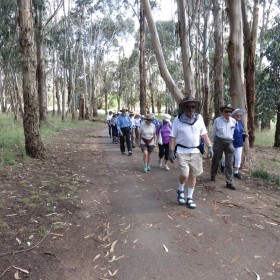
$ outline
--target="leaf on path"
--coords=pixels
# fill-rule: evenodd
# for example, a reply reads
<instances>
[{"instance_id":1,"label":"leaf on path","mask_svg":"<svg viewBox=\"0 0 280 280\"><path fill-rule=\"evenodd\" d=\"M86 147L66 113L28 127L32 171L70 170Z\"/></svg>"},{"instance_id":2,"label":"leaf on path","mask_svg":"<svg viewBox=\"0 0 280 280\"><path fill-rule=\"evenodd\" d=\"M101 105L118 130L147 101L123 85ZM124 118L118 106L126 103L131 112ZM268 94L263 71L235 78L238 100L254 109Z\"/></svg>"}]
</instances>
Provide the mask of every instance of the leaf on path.
<instances>
[{"instance_id":1,"label":"leaf on path","mask_svg":"<svg viewBox=\"0 0 280 280\"><path fill-rule=\"evenodd\" d=\"M100 204L100 202L94 199L93 201L99 204Z\"/></svg>"},{"instance_id":2,"label":"leaf on path","mask_svg":"<svg viewBox=\"0 0 280 280\"><path fill-rule=\"evenodd\" d=\"M115 270L112 274L111 278L112 277L115 276L117 274L118 270Z\"/></svg>"},{"instance_id":3,"label":"leaf on path","mask_svg":"<svg viewBox=\"0 0 280 280\"><path fill-rule=\"evenodd\" d=\"M121 256L115 258L115 261L122 259L126 256L125 255L121 255Z\"/></svg>"},{"instance_id":4,"label":"leaf on path","mask_svg":"<svg viewBox=\"0 0 280 280\"><path fill-rule=\"evenodd\" d=\"M129 225L123 230L128 230L130 227L130 223Z\"/></svg>"},{"instance_id":5,"label":"leaf on path","mask_svg":"<svg viewBox=\"0 0 280 280\"><path fill-rule=\"evenodd\" d=\"M164 192L167 192L174 191L174 189L169 189Z\"/></svg>"},{"instance_id":6,"label":"leaf on path","mask_svg":"<svg viewBox=\"0 0 280 280\"><path fill-rule=\"evenodd\" d=\"M254 258L257 259L262 258L262 256L255 255Z\"/></svg>"},{"instance_id":7,"label":"leaf on path","mask_svg":"<svg viewBox=\"0 0 280 280\"><path fill-rule=\"evenodd\" d=\"M112 244L110 250L111 253L115 251L114 250L116 244L118 240L115 240Z\"/></svg>"},{"instance_id":8,"label":"leaf on path","mask_svg":"<svg viewBox=\"0 0 280 280\"><path fill-rule=\"evenodd\" d=\"M29 274L29 271L15 266L13 266L14 268L26 274Z\"/></svg>"},{"instance_id":9,"label":"leaf on path","mask_svg":"<svg viewBox=\"0 0 280 280\"><path fill-rule=\"evenodd\" d=\"M109 252L107 251L104 257L106 258L109 254Z\"/></svg>"},{"instance_id":10,"label":"leaf on path","mask_svg":"<svg viewBox=\"0 0 280 280\"><path fill-rule=\"evenodd\" d=\"M139 240L137 239L133 241L133 245L134 244Z\"/></svg>"},{"instance_id":11,"label":"leaf on path","mask_svg":"<svg viewBox=\"0 0 280 280\"><path fill-rule=\"evenodd\" d=\"M260 276L255 272L254 271L252 272L256 275L256 279L259 280L260 280Z\"/></svg>"},{"instance_id":12,"label":"leaf on path","mask_svg":"<svg viewBox=\"0 0 280 280\"><path fill-rule=\"evenodd\" d=\"M83 238L86 239L87 239L94 236L94 232L93 234L88 235Z\"/></svg>"},{"instance_id":13,"label":"leaf on path","mask_svg":"<svg viewBox=\"0 0 280 280\"><path fill-rule=\"evenodd\" d=\"M113 262L116 258L116 257L117 256L113 255L111 260L107 261L109 262Z\"/></svg>"},{"instance_id":14,"label":"leaf on path","mask_svg":"<svg viewBox=\"0 0 280 280\"><path fill-rule=\"evenodd\" d=\"M167 213L168 218L172 220L175 219L173 217L168 214Z\"/></svg>"},{"instance_id":15,"label":"leaf on path","mask_svg":"<svg viewBox=\"0 0 280 280\"><path fill-rule=\"evenodd\" d=\"M169 251L167 247L163 244L162 244L165 250L165 252L168 252Z\"/></svg>"},{"instance_id":16,"label":"leaf on path","mask_svg":"<svg viewBox=\"0 0 280 280\"><path fill-rule=\"evenodd\" d=\"M240 255L236 255L231 262L231 264L232 264L237 261L240 257Z\"/></svg>"},{"instance_id":17,"label":"leaf on path","mask_svg":"<svg viewBox=\"0 0 280 280\"><path fill-rule=\"evenodd\" d=\"M16 238L16 242L17 241L20 246L21 244L22 243L20 239Z\"/></svg>"},{"instance_id":18,"label":"leaf on path","mask_svg":"<svg viewBox=\"0 0 280 280\"><path fill-rule=\"evenodd\" d=\"M97 254L93 260L93 262L101 256L101 254L98 254L98 256Z\"/></svg>"},{"instance_id":19,"label":"leaf on path","mask_svg":"<svg viewBox=\"0 0 280 280\"><path fill-rule=\"evenodd\" d=\"M271 222L266 221L267 224L270 224L276 226L279 224Z\"/></svg>"},{"instance_id":20,"label":"leaf on path","mask_svg":"<svg viewBox=\"0 0 280 280\"><path fill-rule=\"evenodd\" d=\"M19 276L19 271L17 270L14 274L14 278L18 280L23 278Z\"/></svg>"},{"instance_id":21,"label":"leaf on path","mask_svg":"<svg viewBox=\"0 0 280 280\"><path fill-rule=\"evenodd\" d=\"M261 229L264 229L264 226L255 224L255 226Z\"/></svg>"}]
</instances>

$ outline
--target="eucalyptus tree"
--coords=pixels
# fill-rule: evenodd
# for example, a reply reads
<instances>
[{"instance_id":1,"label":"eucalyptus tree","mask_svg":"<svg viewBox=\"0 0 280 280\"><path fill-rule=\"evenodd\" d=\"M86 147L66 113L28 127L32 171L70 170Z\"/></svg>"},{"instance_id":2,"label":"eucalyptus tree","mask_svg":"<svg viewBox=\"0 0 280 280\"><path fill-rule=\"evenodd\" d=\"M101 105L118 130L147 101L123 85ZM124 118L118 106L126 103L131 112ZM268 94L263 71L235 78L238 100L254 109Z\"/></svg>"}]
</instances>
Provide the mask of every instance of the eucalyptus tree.
<instances>
[{"instance_id":1,"label":"eucalyptus tree","mask_svg":"<svg viewBox=\"0 0 280 280\"><path fill-rule=\"evenodd\" d=\"M24 110L23 124L24 128L26 153L31 157L37 158L41 158L45 156L45 149L41 138L39 126L39 109L36 82L36 71L37 63L35 53L34 31L31 1L29 0L17 0L19 15L20 39L20 43L22 55L23 77L23 88Z\"/></svg>"},{"instance_id":2,"label":"eucalyptus tree","mask_svg":"<svg viewBox=\"0 0 280 280\"><path fill-rule=\"evenodd\" d=\"M223 4L222 0L213 0L213 14L214 36L214 43L215 47L214 52L214 96L213 100L214 102L214 108L215 118L220 115L220 107L223 105L224 91L223 64L223 55L224 51L223 46L223 32L222 9L222 4Z\"/></svg>"},{"instance_id":3,"label":"eucalyptus tree","mask_svg":"<svg viewBox=\"0 0 280 280\"><path fill-rule=\"evenodd\" d=\"M254 0L253 12L252 17L252 22L249 23L246 9L246 5L245 0L241 0L242 15L243 21L244 42L245 58L245 68L246 90L247 107L248 119L249 141L250 147L254 147L255 135L255 121L254 123L255 109L255 74L256 70L255 59L256 55L257 33L258 29L259 9L259 0Z\"/></svg>"}]
</instances>

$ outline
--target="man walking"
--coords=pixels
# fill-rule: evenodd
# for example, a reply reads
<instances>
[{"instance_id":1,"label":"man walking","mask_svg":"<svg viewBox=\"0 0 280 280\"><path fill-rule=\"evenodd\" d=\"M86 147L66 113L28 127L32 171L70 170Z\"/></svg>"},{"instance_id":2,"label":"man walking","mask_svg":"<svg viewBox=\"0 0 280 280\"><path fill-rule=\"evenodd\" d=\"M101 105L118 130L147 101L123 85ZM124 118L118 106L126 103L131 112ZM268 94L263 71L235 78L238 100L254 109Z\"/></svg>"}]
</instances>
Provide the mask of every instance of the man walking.
<instances>
[{"instance_id":1,"label":"man walking","mask_svg":"<svg viewBox=\"0 0 280 280\"><path fill-rule=\"evenodd\" d=\"M211 137L212 142L213 140L213 147L214 155L212 159L211 172L211 181L215 181L215 179L220 162L222 158L223 153L225 153L225 165L226 187L235 190L236 188L233 184L233 164L234 156L233 137L234 131L236 124L236 120L230 116L234 109L228 104L220 108L222 114L214 120L212 132Z\"/></svg>"},{"instance_id":2,"label":"man walking","mask_svg":"<svg viewBox=\"0 0 280 280\"><path fill-rule=\"evenodd\" d=\"M117 128L119 133L120 139L120 149L122 154L125 155L125 141L126 143L129 157L130 156L132 155L131 134L131 121L129 116L127 113L128 109L124 108L121 111L121 113L118 118L117 123Z\"/></svg>"},{"instance_id":3,"label":"man walking","mask_svg":"<svg viewBox=\"0 0 280 280\"><path fill-rule=\"evenodd\" d=\"M177 192L177 200L180 205L186 204L187 208L193 209L197 207L193 199L193 195L197 176L203 173L202 156L199 149L200 139L202 138L208 147L208 156L213 157L213 152L212 147L202 116L197 113L200 106L200 102L196 100L190 95L182 100L179 106L182 112L175 119L172 125L172 128L170 136L169 149L169 160L173 163L175 156L175 151L176 149L176 155L179 167L179 184ZM187 196L185 200L185 185L187 189ZM175 149L175 142L177 143Z\"/></svg>"}]
</instances>

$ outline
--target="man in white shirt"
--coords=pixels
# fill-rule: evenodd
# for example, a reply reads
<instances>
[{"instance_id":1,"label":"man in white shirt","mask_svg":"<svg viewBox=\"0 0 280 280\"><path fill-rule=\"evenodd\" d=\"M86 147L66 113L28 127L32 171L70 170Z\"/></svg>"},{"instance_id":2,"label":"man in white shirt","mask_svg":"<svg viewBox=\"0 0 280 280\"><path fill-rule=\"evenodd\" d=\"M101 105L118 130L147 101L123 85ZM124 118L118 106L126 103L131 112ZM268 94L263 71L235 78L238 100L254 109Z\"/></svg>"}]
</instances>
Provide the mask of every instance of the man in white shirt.
<instances>
[{"instance_id":1,"label":"man in white shirt","mask_svg":"<svg viewBox=\"0 0 280 280\"><path fill-rule=\"evenodd\" d=\"M175 119L172 125L172 130L170 135L169 150L169 159L172 163L174 161L175 141L176 143L176 155L179 167L179 184L177 192L177 200L180 205L186 204L188 208L192 209L196 208L196 204L194 203L193 196L197 176L203 173L202 157L199 148L201 137L208 147L208 156L213 157L213 152L212 147L202 116L196 112L200 109L200 102L196 100L190 95L182 100L179 106L183 113L179 114ZM185 191L185 184L187 188L187 196L185 199L184 189Z\"/></svg>"},{"instance_id":2,"label":"man in white shirt","mask_svg":"<svg viewBox=\"0 0 280 280\"><path fill-rule=\"evenodd\" d=\"M222 114L214 120L212 132L211 139L213 143L213 147L214 155L212 159L211 172L211 180L214 181L217 174L217 170L218 170L223 153L225 153L225 165L226 187L235 190L236 188L233 184L233 164L234 156L233 137L236 121L236 120L230 116L234 109L230 104L228 104L220 108Z\"/></svg>"}]
</instances>

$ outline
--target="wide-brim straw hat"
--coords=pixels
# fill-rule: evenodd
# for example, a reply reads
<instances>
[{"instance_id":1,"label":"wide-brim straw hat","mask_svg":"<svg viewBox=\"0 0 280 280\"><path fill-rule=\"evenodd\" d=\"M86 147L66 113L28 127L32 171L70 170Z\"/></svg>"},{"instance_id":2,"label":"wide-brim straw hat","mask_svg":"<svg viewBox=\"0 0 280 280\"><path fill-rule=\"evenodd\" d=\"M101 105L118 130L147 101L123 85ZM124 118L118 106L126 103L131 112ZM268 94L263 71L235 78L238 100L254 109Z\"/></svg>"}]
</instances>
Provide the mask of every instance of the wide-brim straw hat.
<instances>
[{"instance_id":1,"label":"wide-brim straw hat","mask_svg":"<svg viewBox=\"0 0 280 280\"><path fill-rule=\"evenodd\" d=\"M154 119L154 115L152 114L146 114L145 116L145 120L153 120Z\"/></svg>"},{"instance_id":2,"label":"wide-brim straw hat","mask_svg":"<svg viewBox=\"0 0 280 280\"><path fill-rule=\"evenodd\" d=\"M233 111L234 111L234 109L231 104L227 104L224 106L220 107L220 111L222 111L226 109Z\"/></svg>"},{"instance_id":3,"label":"wide-brim straw hat","mask_svg":"<svg viewBox=\"0 0 280 280\"><path fill-rule=\"evenodd\" d=\"M126 112L129 111L127 108L123 108L120 110L121 112L126 111Z\"/></svg>"},{"instance_id":4,"label":"wide-brim straw hat","mask_svg":"<svg viewBox=\"0 0 280 280\"><path fill-rule=\"evenodd\" d=\"M234 115L238 113L242 113L244 116L245 112L245 111L239 108L236 109L232 112L231 116L234 117Z\"/></svg>"},{"instance_id":5,"label":"wide-brim straw hat","mask_svg":"<svg viewBox=\"0 0 280 280\"><path fill-rule=\"evenodd\" d=\"M190 95L188 96L183 99L182 100L179 105L180 108L183 109L190 103L195 103L197 109L200 108L201 103L199 103L201 102L197 100L192 96Z\"/></svg>"}]
</instances>

